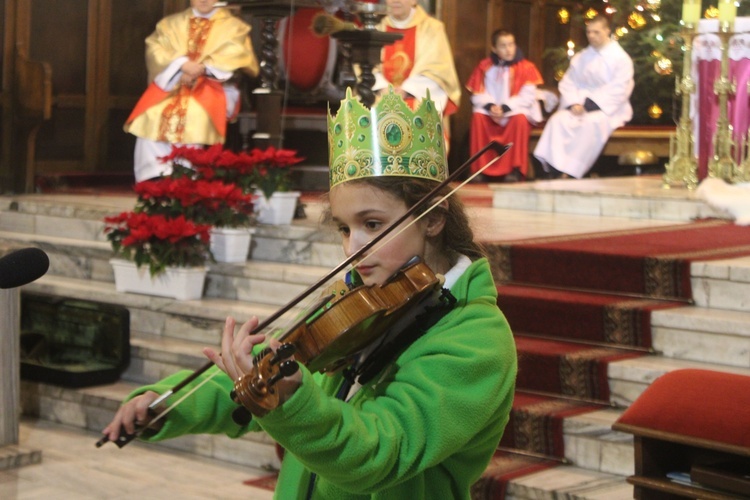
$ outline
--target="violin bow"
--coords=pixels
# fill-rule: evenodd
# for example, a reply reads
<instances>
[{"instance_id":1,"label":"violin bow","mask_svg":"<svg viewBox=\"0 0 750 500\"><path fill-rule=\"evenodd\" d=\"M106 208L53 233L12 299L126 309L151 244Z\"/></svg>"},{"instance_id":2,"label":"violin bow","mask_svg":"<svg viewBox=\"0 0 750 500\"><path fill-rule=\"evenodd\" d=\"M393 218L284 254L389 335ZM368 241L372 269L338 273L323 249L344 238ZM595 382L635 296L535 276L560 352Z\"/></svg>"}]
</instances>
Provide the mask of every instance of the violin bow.
<instances>
[{"instance_id":1,"label":"violin bow","mask_svg":"<svg viewBox=\"0 0 750 500\"><path fill-rule=\"evenodd\" d=\"M327 283L364 253L380 242L396 228L424 206L431 200L446 186L453 182L472 164L488 151L493 150L497 156L466 179L417 217L412 223L417 221L498 160L512 147L513 143L501 144L496 141L491 141L471 157L390 225L334 268L312 285L257 325L251 334L265 329L291 309L305 299L316 290ZM157 414L148 423L132 434L123 435L116 441L117 447L123 447L146 429L154 424L211 378L205 380L163 411L157 413L157 407L172 395L181 390L211 368L215 364L210 360L176 385L162 394L149 405L149 411ZM104 435L96 444L98 448L109 441L108 436ZM409 226L407 226L393 236L394 238Z\"/></svg>"}]
</instances>

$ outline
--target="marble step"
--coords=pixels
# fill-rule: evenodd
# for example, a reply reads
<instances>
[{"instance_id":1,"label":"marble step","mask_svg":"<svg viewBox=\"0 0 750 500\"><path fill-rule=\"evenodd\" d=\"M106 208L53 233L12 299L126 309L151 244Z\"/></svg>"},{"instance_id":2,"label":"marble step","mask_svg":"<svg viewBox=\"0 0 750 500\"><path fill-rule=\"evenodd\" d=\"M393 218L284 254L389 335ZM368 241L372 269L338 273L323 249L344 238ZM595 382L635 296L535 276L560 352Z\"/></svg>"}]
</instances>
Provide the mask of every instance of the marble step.
<instances>
[{"instance_id":1,"label":"marble step","mask_svg":"<svg viewBox=\"0 0 750 500\"><path fill-rule=\"evenodd\" d=\"M700 306L715 309L725 309L750 312L750 256L732 259L697 262L691 263L691 282L695 303Z\"/></svg>"},{"instance_id":2,"label":"marble step","mask_svg":"<svg viewBox=\"0 0 750 500\"><path fill-rule=\"evenodd\" d=\"M256 260L249 260L242 264L207 263L207 278L204 297L216 297L272 304L283 304L306 287L314 283L331 270L329 267ZM112 257L110 249L98 251L90 246L86 248L70 247L52 247L40 245L47 253L50 258L50 267L45 277L69 278L75 280L90 280L95 282L114 283L114 277L112 267L109 261Z\"/></svg>"},{"instance_id":3,"label":"marble step","mask_svg":"<svg viewBox=\"0 0 750 500\"><path fill-rule=\"evenodd\" d=\"M92 196L84 197L68 195L27 195L25 196L0 196L0 230L5 231L88 241L106 241L103 231L105 216L112 215L134 208L135 197L125 196L110 196L102 197Z\"/></svg>"},{"instance_id":4,"label":"marble step","mask_svg":"<svg viewBox=\"0 0 750 500\"><path fill-rule=\"evenodd\" d=\"M228 315L240 321L256 315L261 321L280 309L278 304L268 304L273 291L266 287L254 293L267 295L265 303L248 301L252 294L248 292L243 292L232 298L204 297L200 300L184 301L138 294L117 292L113 283L51 276L45 276L23 287L23 292L125 306L130 311L130 327L132 332L204 343L208 345L218 344L223 325ZM283 326L287 317L293 317L299 312L299 308L294 308L278 323Z\"/></svg>"},{"instance_id":5,"label":"marble step","mask_svg":"<svg viewBox=\"0 0 750 500\"><path fill-rule=\"evenodd\" d=\"M66 195L27 195L20 197L0 196L0 241L7 246L16 241L16 248L23 246L37 246L48 252L55 253L55 248L59 247L62 254L78 255L78 251L104 257L111 248L104 233L104 217L134 208L135 198L126 196L86 197ZM278 226L260 224L254 227L255 231L249 257L253 260L294 263L307 265L333 267L344 259L340 239L333 228L320 224L322 207L318 202L306 203L306 218L293 221L292 225Z\"/></svg>"},{"instance_id":6,"label":"marble step","mask_svg":"<svg viewBox=\"0 0 750 500\"><path fill-rule=\"evenodd\" d=\"M65 388L37 382L21 381L21 407L24 415L92 431L99 432L109 423L121 402L127 395L137 388L138 384L126 382L77 389ZM280 463L273 440L264 433L250 433L238 439L231 439L224 435L190 435L153 444L153 445L178 450L198 456L219 459L224 461L265 470L278 470ZM118 452L127 453L127 446ZM91 440L91 447L95 446L95 440ZM104 446L116 446L113 444L105 444Z\"/></svg>"},{"instance_id":7,"label":"marble step","mask_svg":"<svg viewBox=\"0 0 750 500\"><path fill-rule=\"evenodd\" d=\"M115 383L85 388L65 388L39 382L23 381L21 387L22 410L24 415L94 431L100 431L109 422L124 398L131 392L145 383L124 379ZM633 448L631 436L613 431L610 426L617 418L622 410L604 409L599 411L566 419L563 425L566 459L570 464L600 473L627 475L633 472ZM218 458L235 463L266 469L278 466L273 443L265 434L251 434L239 440L230 440L224 436L189 436L161 443L165 446L202 456ZM138 377L146 375L133 373L132 366L124 375ZM169 363L164 361L158 370L165 369ZM139 349L144 351L149 350L146 346ZM154 357L155 352L145 354ZM153 373L146 377L152 379Z\"/></svg>"},{"instance_id":8,"label":"marble step","mask_svg":"<svg viewBox=\"0 0 750 500\"><path fill-rule=\"evenodd\" d=\"M727 365L742 368L750 368L750 311L742 311L690 306L653 312L651 319L653 348L669 358Z\"/></svg>"},{"instance_id":9,"label":"marble step","mask_svg":"<svg viewBox=\"0 0 750 500\"><path fill-rule=\"evenodd\" d=\"M625 476L603 473L579 467L563 465L519 477L509 481L505 497L508 500L633 500L633 486L627 483Z\"/></svg>"},{"instance_id":10,"label":"marble step","mask_svg":"<svg viewBox=\"0 0 750 500\"><path fill-rule=\"evenodd\" d=\"M709 217L728 218L727 214L713 209L695 195L695 192L685 189L662 189L661 176L634 176L609 179L585 179L575 181L575 190L570 189L570 180L539 181L531 183L501 184L490 184L493 191L492 207L517 210L611 217L626 217L636 219L649 219L683 221Z\"/></svg>"},{"instance_id":11,"label":"marble step","mask_svg":"<svg viewBox=\"0 0 750 500\"><path fill-rule=\"evenodd\" d=\"M634 452L632 435L613 430L612 426L629 405L643 393L654 380L668 372L679 369L693 368L740 374L750 376L750 370L713 363L702 363L691 361L670 359L663 356L652 355L615 362L609 365L608 375L613 407L607 407L591 412L566 418L563 423L563 429L566 460L573 466L592 472L624 477L634 473Z\"/></svg>"},{"instance_id":12,"label":"marble step","mask_svg":"<svg viewBox=\"0 0 750 500\"><path fill-rule=\"evenodd\" d=\"M210 298L220 298L255 302L274 305L282 305L329 272L331 267L318 266L307 263L297 264L289 263L277 255L279 261L261 260L249 260L242 264L209 263L204 296ZM19 237L19 233L0 232L0 249L6 253L25 246L35 246L45 251L50 258L50 267L44 278L56 277L114 283L113 268L109 262L113 255L108 243L66 239L51 237L26 239ZM337 246L335 251L325 252L327 256L334 255L339 256L341 248Z\"/></svg>"},{"instance_id":13,"label":"marble step","mask_svg":"<svg viewBox=\"0 0 750 500\"><path fill-rule=\"evenodd\" d=\"M255 226L248 260L288 263L303 265L333 267L345 259L339 238L332 230L303 226ZM4 213L0 212L0 245L5 253L20 248L32 246L40 248L54 258L81 268L76 274L84 275L97 265L91 261L105 262L114 255L110 243L102 236L76 234L74 230L64 231L65 236L19 231L2 230ZM70 219L61 219L57 226L65 228L70 225Z\"/></svg>"},{"instance_id":14,"label":"marble step","mask_svg":"<svg viewBox=\"0 0 750 500\"><path fill-rule=\"evenodd\" d=\"M586 438L582 434L602 433L598 428L615 419L604 410L602 414L566 420L564 428L566 433L566 447L577 448L581 453L569 455L570 464L559 466L549 470L515 479L510 484L508 494L515 498L561 498L553 496L555 490L576 490L578 496L564 498L618 498L622 497L591 496L602 491L618 491L626 488L625 476L632 467L632 453L624 443L615 447L585 443ZM68 389L40 383L23 381L22 386L22 408L25 416L36 417L53 422L91 431L98 432L109 422L120 403L138 385L126 382L79 389ZM276 470L280 465L273 442L265 433L251 433L238 439L231 439L222 435L192 435L147 445L172 449L201 457L214 458L235 464L268 470ZM597 461L594 456L598 447L605 450L597 468L584 466ZM615 448L623 460L622 464L608 464L613 458ZM621 474L601 471L603 467L625 472ZM127 446L118 453L128 453ZM91 447L96 442L92 438Z\"/></svg>"}]
</instances>

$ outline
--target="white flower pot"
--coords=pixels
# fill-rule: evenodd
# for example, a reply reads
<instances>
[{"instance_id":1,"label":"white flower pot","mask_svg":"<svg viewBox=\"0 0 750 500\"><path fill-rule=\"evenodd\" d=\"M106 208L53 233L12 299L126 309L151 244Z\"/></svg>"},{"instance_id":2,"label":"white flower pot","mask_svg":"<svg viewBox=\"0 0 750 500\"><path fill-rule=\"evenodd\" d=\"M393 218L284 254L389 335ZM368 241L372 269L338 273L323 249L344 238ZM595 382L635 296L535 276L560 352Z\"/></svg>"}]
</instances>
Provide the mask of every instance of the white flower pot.
<instances>
[{"instance_id":1,"label":"white flower pot","mask_svg":"<svg viewBox=\"0 0 750 500\"><path fill-rule=\"evenodd\" d=\"M165 272L152 277L147 266L142 266L138 268L134 262L121 259L111 259L109 263L113 266L115 281L115 287L118 292L131 292L143 294L174 298L178 300L194 300L202 297L204 284L207 271L205 267L192 267L188 268L176 267L168 267Z\"/></svg>"},{"instance_id":2,"label":"white flower pot","mask_svg":"<svg viewBox=\"0 0 750 500\"><path fill-rule=\"evenodd\" d=\"M247 262L252 235L254 232L254 228L233 228L215 227L210 230L210 249L216 261L226 263L242 263Z\"/></svg>"},{"instance_id":3,"label":"white flower pot","mask_svg":"<svg viewBox=\"0 0 750 500\"><path fill-rule=\"evenodd\" d=\"M258 196L254 201L254 209L259 223L277 225L288 225L292 222L300 192L293 191L289 192L274 192L270 199L266 199L262 192L257 191Z\"/></svg>"}]
</instances>

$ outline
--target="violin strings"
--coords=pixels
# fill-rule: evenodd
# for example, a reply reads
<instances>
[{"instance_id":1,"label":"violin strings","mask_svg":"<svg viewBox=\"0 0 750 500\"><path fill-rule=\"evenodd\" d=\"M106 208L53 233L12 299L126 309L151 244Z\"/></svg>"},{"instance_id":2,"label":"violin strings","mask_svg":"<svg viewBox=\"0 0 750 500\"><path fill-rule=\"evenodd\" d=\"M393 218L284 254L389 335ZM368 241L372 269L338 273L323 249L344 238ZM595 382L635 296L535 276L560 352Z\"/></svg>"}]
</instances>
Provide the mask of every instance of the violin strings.
<instances>
[{"instance_id":1,"label":"violin strings","mask_svg":"<svg viewBox=\"0 0 750 500\"><path fill-rule=\"evenodd\" d=\"M267 339L262 343L261 347L267 346L269 340L282 340L300 320L300 318L314 315L315 309L321 309L324 304L320 304L321 296L311 296L305 298L304 303L300 307L293 310L286 314L279 321L281 325L270 327L265 334ZM329 286L340 278L334 275L324 286Z\"/></svg>"}]
</instances>

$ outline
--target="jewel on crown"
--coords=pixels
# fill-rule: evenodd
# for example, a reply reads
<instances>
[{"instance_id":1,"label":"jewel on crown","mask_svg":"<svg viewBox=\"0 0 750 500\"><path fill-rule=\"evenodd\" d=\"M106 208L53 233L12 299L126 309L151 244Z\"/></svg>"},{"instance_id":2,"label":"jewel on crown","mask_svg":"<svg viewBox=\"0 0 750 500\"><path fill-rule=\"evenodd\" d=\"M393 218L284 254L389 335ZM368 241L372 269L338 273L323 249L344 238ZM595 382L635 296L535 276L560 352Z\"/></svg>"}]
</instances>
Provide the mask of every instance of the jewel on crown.
<instances>
[{"instance_id":1,"label":"jewel on crown","mask_svg":"<svg viewBox=\"0 0 750 500\"><path fill-rule=\"evenodd\" d=\"M335 117L328 113L328 130L330 177L330 187L350 180L380 176L398 176L424 178L440 182L447 177L447 166L441 115L428 94L413 111L391 87L370 110L364 105L348 90Z\"/></svg>"}]
</instances>

